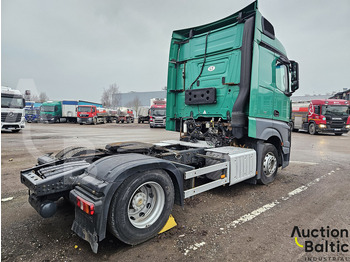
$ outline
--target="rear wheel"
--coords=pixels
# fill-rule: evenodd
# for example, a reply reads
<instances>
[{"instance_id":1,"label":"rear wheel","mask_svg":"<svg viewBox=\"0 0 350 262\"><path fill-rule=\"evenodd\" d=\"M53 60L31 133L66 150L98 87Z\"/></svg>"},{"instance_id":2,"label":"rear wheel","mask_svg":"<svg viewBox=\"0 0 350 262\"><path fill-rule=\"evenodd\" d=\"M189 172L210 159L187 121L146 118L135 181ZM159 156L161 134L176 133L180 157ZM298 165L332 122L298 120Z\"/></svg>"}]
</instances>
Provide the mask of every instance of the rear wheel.
<instances>
[{"instance_id":1,"label":"rear wheel","mask_svg":"<svg viewBox=\"0 0 350 262\"><path fill-rule=\"evenodd\" d=\"M340 136L344 133L335 133L336 136Z\"/></svg>"},{"instance_id":2,"label":"rear wheel","mask_svg":"<svg viewBox=\"0 0 350 262\"><path fill-rule=\"evenodd\" d=\"M261 176L259 180L257 181L261 184L268 184L274 181L277 174L278 164L278 154L277 150L274 145L273 145L269 143L265 143L262 151L261 158L262 156L261 172Z\"/></svg>"},{"instance_id":3,"label":"rear wheel","mask_svg":"<svg viewBox=\"0 0 350 262\"><path fill-rule=\"evenodd\" d=\"M108 221L109 229L113 235L123 242L131 245L135 245L143 242L157 235L167 222L173 206L174 200L174 189L172 181L168 174L162 170L150 170L142 173L137 173L126 179L118 189L112 199L109 211Z\"/></svg>"}]
</instances>

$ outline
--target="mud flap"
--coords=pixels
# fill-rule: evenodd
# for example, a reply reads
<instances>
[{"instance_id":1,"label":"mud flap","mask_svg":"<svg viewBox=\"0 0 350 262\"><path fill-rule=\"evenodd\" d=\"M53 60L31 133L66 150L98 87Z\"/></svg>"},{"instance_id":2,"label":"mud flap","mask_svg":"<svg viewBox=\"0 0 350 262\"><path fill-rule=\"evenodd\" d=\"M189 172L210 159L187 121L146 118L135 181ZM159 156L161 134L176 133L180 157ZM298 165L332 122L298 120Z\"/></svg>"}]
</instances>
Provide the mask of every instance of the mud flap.
<instances>
[{"instance_id":1,"label":"mud flap","mask_svg":"<svg viewBox=\"0 0 350 262\"><path fill-rule=\"evenodd\" d=\"M75 218L71 230L75 232L79 237L87 241L90 245L93 252L97 254L98 248L98 243L101 237L100 226L104 224L101 223L102 211L102 200L96 197L95 200L91 195L83 194L81 191L83 190L79 187L77 187L70 192L70 200L75 203L78 196L82 199L94 205L94 214L91 215L86 213L77 206L75 208ZM102 239L104 238L102 235Z\"/></svg>"},{"instance_id":2,"label":"mud flap","mask_svg":"<svg viewBox=\"0 0 350 262\"><path fill-rule=\"evenodd\" d=\"M80 225L86 223L78 222L77 219L77 215L76 218L74 221L71 229L80 237L88 242L89 242L90 245L93 252L96 253L98 252L98 236L95 230L93 233L92 233L84 227Z\"/></svg>"}]
</instances>

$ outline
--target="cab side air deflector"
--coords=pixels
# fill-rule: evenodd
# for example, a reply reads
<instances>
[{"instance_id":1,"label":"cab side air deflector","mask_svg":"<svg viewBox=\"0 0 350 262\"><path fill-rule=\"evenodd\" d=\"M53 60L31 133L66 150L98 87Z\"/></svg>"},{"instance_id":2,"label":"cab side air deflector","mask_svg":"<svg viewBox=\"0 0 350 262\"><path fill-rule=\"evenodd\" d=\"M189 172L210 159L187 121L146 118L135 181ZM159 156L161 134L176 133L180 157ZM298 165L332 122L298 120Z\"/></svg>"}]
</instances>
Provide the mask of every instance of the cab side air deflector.
<instances>
[{"instance_id":1,"label":"cab side air deflector","mask_svg":"<svg viewBox=\"0 0 350 262\"><path fill-rule=\"evenodd\" d=\"M240 78L239 93L237 98L233 106L232 111L231 118L232 134L234 138L240 139L244 136L247 125L247 117L244 111L249 95L251 80L252 56L254 34L255 22L255 17L251 17L246 20L244 26L242 43L241 54L241 69Z\"/></svg>"}]
</instances>

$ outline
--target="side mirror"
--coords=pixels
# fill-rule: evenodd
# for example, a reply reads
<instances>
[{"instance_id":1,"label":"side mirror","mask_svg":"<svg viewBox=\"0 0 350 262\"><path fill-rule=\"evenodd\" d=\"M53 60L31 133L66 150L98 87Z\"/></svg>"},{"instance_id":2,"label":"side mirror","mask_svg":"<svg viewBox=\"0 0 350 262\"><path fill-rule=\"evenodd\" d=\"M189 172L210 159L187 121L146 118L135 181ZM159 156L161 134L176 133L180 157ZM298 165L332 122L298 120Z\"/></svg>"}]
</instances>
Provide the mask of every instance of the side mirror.
<instances>
[{"instance_id":1,"label":"side mirror","mask_svg":"<svg viewBox=\"0 0 350 262\"><path fill-rule=\"evenodd\" d=\"M291 92L293 93L297 90L299 89L299 67L297 62L291 60L290 62L291 66Z\"/></svg>"}]
</instances>

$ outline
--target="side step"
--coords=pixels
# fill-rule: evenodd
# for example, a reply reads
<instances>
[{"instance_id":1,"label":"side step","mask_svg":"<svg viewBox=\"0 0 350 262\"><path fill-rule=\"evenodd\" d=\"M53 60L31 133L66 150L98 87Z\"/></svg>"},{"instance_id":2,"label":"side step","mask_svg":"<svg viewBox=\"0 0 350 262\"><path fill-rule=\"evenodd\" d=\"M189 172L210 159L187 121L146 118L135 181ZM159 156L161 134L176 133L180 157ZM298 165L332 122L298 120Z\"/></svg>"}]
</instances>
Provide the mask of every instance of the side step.
<instances>
[{"instance_id":1,"label":"side step","mask_svg":"<svg viewBox=\"0 0 350 262\"><path fill-rule=\"evenodd\" d=\"M222 175L220 179L201 185L184 191L185 195L185 198L187 198L198 194L209 190L223 185L229 183L229 162L223 162L225 163L221 163L197 169L185 172L185 180L204 175L211 172L220 170L224 170L224 174Z\"/></svg>"},{"instance_id":2,"label":"side step","mask_svg":"<svg viewBox=\"0 0 350 262\"><path fill-rule=\"evenodd\" d=\"M223 173L219 179L212 181L207 183L184 191L185 195L185 198L187 198L195 195L209 190L226 184L233 185L256 176L256 151L252 149L245 148L233 147L227 146L229 147L223 147L207 149L204 151L210 152L214 152L221 155L220 157L224 162L185 172L185 180L191 179L200 176L216 171L222 170Z\"/></svg>"}]
</instances>

